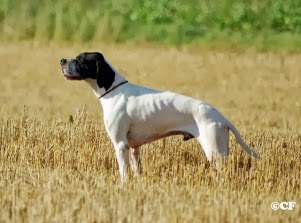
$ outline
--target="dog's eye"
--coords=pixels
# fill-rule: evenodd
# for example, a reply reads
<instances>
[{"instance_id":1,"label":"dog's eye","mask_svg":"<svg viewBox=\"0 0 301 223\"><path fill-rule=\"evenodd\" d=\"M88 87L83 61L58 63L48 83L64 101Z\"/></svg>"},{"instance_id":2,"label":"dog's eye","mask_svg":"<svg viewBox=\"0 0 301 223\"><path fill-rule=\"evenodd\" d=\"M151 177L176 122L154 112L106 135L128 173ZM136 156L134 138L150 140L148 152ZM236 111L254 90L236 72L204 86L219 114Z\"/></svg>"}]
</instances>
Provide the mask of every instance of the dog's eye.
<instances>
[{"instance_id":1,"label":"dog's eye","mask_svg":"<svg viewBox=\"0 0 301 223\"><path fill-rule=\"evenodd\" d=\"M88 65L82 60L76 60L76 66L78 70L83 70L88 69Z\"/></svg>"},{"instance_id":2,"label":"dog's eye","mask_svg":"<svg viewBox=\"0 0 301 223\"><path fill-rule=\"evenodd\" d=\"M78 57L76 57L76 61L79 62L81 62L81 59Z\"/></svg>"}]
</instances>

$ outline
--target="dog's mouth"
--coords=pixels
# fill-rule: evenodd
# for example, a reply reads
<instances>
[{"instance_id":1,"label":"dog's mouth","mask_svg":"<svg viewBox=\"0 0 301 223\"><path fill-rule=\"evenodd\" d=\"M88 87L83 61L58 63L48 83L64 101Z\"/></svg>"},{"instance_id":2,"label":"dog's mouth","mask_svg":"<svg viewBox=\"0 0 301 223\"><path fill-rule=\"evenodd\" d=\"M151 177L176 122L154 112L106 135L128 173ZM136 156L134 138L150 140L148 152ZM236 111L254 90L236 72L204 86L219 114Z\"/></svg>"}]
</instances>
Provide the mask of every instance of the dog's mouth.
<instances>
[{"instance_id":1,"label":"dog's mouth","mask_svg":"<svg viewBox=\"0 0 301 223\"><path fill-rule=\"evenodd\" d=\"M82 78L81 77L77 77L66 75L64 73L64 78L67 80L82 80Z\"/></svg>"},{"instance_id":2,"label":"dog's mouth","mask_svg":"<svg viewBox=\"0 0 301 223\"><path fill-rule=\"evenodd\" d=\"M67 80L81 80L83 79L79 76L74 76L69 73L66 69L62 68L63 75L66 81Z\"/></svg>"}]
</instances>

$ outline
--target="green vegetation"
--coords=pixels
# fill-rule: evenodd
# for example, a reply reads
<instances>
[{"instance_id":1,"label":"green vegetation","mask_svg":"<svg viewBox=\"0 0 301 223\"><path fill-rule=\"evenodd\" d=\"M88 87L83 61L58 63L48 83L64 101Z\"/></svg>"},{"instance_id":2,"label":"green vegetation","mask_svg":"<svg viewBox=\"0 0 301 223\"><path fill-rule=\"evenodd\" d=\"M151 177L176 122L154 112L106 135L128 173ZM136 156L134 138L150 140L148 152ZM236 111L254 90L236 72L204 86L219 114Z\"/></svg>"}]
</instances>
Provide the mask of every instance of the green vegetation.
<instances>
[{"instance_id":1,"label":"green vegetation","mask_svg":"<svg viewBox=\"0 0 301 223\"><path fill-rule=\"evenodd\" d=\"M188 1L182 0L162 0L158 1L128 0L99 1L93 0L88 2L83 0L74 1L68 0L51 0L47 1L33 0L0 0L0 32L2 40L25 40L87 42L100 40L118 42L132 41L153 42L176 45L213 42L255 44L258 48L283 47L301 47L301 0L264 0L260 1L220 0L207 1L195 0Z\"/></svg>"}]
</instances>

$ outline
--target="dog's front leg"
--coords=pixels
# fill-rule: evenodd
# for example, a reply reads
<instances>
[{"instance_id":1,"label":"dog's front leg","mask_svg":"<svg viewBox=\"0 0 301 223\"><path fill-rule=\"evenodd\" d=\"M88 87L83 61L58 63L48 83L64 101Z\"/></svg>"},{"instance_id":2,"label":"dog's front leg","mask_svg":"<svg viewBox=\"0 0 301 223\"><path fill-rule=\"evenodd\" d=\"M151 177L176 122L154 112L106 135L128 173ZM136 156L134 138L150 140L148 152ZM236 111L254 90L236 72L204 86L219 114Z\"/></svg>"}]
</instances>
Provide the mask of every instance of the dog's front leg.
<instances>
[{"instance_id":1,"label":"dog's front leg","mask_svg":"<svg viewBox=\"0 0 301 223\"><path fill-rule=\"evenodd\" d=\"M121 142L115 146L115 150L118 163L119 167L120 176L122 184L124 181L125 183L126 177L127 166L129 165L129 147L127 143Z\"/></svg>"}]
</instances>

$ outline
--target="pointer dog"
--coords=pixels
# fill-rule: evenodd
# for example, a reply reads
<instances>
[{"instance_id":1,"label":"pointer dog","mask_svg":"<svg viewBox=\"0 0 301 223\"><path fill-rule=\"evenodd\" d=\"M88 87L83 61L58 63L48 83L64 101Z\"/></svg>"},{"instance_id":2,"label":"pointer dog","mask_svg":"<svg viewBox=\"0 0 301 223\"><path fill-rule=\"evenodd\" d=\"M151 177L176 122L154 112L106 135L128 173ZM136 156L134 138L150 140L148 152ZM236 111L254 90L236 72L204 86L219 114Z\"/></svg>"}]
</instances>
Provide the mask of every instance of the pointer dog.
<instances>
[{"instance_id":1,"label":"pointer dog","mask_svg":"<svg viewBox=\"0 0 301 223\"><path fill-rule=\"evenodd\" d=\"M139 147L144 144L148 143L161 138L173 135L183 135L185 141L195 137L201 145L205 153L208 160L217 160L218 156L222 158L228 156L229 152L229 130L231 130L240 144L246 152L257 158L258 156L252 149L248 147L241 137L237 129L220 112L210 105L202 101L178 94L166 91L159 91L136 85L129 83L104 57L101 53L95 52L87 52L79 54L75 59L61 59L60 63L64 77L68 80L84 80L89 84L102 105L103 111L105 128L114 146L119 166L121 181L125 181L126 177L126 167L130 162L135 175L141 174L141 168L139 156Z\"/></svg>"}]
</instances>

